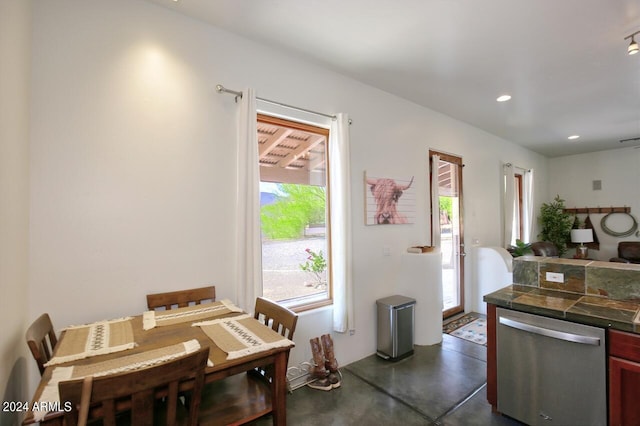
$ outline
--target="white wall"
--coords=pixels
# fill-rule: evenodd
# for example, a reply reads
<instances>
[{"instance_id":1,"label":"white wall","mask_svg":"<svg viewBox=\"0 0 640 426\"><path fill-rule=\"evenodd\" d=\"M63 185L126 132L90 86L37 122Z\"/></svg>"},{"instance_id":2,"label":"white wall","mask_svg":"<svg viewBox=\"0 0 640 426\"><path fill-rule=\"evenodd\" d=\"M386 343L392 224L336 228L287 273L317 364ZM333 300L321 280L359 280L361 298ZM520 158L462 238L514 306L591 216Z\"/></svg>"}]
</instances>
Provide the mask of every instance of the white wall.
<instances>
[{"instance_id":1,"label":"white wall","mask_svg":"<svg viewBox=\"0 0 640 426\"><path fill-rule=\"evenodd\" d=\"M236 106L232 97L215 94L214 87L219 83L236 90L249 86L256 88L259 96L323 112L348 112L355 122L351 127L352 154L354 279L356 303L356 334L334 336L338 361L344 365L375 352L375 300L394 293L401 255L409 245L429 243L428 182L428 149L433 148L464 156L465 232L467 244L499 245L501 240L499 183L502 161L536 169L541 193L535 200L546 199L546 159L475 128L309 63L143 1L38 1L34 5L31 185L30 316L47 310L59 326L142 312L148 292L216 284L218 297L235 299L234 229L237 215L234 210ZM414 175L419 216L415 225L364 226L364 170L396 176ZM290 363L310 359L309 338L331 331L330 309L302 314ZM466 287L470 292L473 276L469 272ZM391 248L391 256L383 256L383 247Z\"/></svg>"},{"instance_id":2,"label":"white wall","mask_svg":"<svg viewBox=\"0 0 640 426\"><path fill-rule=\"evenodd\" d=\"M498 290L513 283L512 264L513 259L511 254L505 249L501 247L474 247L472 253L472 272L474 276L475 285L471 292L471 301L474 305L472 311L486 314L486 304L483 300L483 296Z\"/></svg>"},{"instance_id":3,"label":"white wall","mask_svg":"<svg viewBox=\"0 0 640 426\"><path fill-rule=\"evenodd\" d=\"M3 329L0 333L0 395L2 401L24 401L31 396L26 385L28 353L24 337L26 327L30 320L27 312L28 264L29 171L28 164L29 134L28 121L30 36L31 26L31 1L0 0L0 289L0 319ZM21 423L20 413L0 412L0 425L16 425Z\"/></svg>"},{"instance_id":4,"label":"white wall","mask_svg":"<svg viewBox=\"0 0 640 426\"><path fill-rule=\"evenodd\" d=\"M566 207L631 207L631 213L636 219L640 219L640 148L623 148L592 153L554 158L549 160L549 195L551 199L557 194L565 200ZM621 241L636 241L640 240L636 234L626 237L614 237L604 233L599 225L605 214L591 214L590 218L600 243L600 250L589 250L589 257L600 260L607 260L617 255L617 244ZM616 233L630 229L633 221L624 215L616 214L607 219L606 226ZM593 180L601 180L602 190L593 190L592 184ZM577 215L582 221L587 215Z\"/></svg>"}]
</instances>

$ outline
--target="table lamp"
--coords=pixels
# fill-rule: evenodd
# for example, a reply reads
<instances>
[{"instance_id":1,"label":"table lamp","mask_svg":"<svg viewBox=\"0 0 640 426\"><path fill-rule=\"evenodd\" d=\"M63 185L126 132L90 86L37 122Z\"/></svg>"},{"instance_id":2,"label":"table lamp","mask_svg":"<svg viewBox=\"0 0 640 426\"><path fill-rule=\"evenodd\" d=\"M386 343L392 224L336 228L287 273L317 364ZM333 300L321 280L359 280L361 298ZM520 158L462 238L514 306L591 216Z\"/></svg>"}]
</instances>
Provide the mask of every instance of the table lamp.
<instances>
[{"instance_id":1,"label":"table lamp","mask_svg":"<svg viewBox=\"0 0 640 426\"><path fill-rule=\"evenodd\" d=\"M581 243L576 249L576 258L581 259L586 259L588 256L588 247L583 244L593 242L593 234L592 229L571 229L571 241L574 243Z\"/></svg>"}]
</instances>

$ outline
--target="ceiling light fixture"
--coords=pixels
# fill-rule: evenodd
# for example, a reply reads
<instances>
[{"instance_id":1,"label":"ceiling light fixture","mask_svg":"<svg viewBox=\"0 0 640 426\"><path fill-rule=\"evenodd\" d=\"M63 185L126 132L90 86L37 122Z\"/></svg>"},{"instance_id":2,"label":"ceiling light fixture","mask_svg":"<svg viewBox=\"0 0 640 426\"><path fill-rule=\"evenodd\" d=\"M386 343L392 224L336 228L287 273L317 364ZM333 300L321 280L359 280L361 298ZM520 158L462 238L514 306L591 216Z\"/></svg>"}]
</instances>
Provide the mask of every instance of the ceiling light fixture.
<instances>
[{"instance_id":1,"label":"ceiling light fixture","mask_svg":"<svg viewBox=\"0 0 640 426\"><path fill-rule=\"evenodd\" d=\"M581 136L577 135L572 135L567 138L570 140L575 140L579 138Z\"/></svg>"},{"instance_id":2,"label":"ceiling light fixture","mask_svg":"<svg viewBox=\"0 0 640 426\"><path fill-rule=\"evenodd\" d=\"M636 31L636 32L624 38L626 40L630 38L631 39L631 43L628 47L628 53L629 55L633 55L637 53L640 49L638 43L634 40L634 36L640 33L640 31Z\"/></svg>"},{"instance_id":3,"label":"ceiling light fixture","mask_svg":"<svg viewBox=\"0 0 640 426\"><path fill-rule=\"evenodd\" d=\"M495 100L498 102L503 102L507 101L511 99L511 96L509 95L501 95Z\"/></svg>"}]
</instances>

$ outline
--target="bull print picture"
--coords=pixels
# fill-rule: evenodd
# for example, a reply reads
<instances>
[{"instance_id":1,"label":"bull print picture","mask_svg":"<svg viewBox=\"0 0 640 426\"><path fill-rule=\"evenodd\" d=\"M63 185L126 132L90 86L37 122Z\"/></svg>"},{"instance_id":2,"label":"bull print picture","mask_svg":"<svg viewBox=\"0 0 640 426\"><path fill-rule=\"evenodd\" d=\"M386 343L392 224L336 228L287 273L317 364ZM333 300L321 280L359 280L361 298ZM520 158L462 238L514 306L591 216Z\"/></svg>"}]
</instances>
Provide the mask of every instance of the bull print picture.
<instances>
[{"instance_id":1,"label":"bull print picture","mask_svg":"<svg viewBox=\"0 0 640 426\"><path fill-rule=\"evenodd\" d=\"M416 212L416 202L415 189L413 185L414 181L414 177L402 178L391 178L371 176L365 172L365 208L366 216L365 221L367 225L402 224L411 224L415 222Z\"/></svg>"}]
</instances>

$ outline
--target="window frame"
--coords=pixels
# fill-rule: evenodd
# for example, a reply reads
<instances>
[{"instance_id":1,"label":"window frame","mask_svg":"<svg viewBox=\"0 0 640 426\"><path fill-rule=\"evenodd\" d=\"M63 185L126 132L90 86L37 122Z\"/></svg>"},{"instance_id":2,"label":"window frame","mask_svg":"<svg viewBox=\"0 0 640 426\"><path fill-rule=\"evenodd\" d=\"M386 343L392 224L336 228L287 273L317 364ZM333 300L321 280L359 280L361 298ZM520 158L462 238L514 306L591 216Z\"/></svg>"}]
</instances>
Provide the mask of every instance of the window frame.
<instances>
[{"instance_id":1,"label":"window frame","mask_svg":"<svg viewBox=\"0 0 640 426\"><path fill-rule=\"evenodd\" d=\"M262 123L286 127L297 130L318 134L325 137L325 192L326 196L325 201L326 252L327 264L327 284L326 295L319 300L311 295L297 297L277 302L287 307L295 312L302 312L315 309L333 304L333 287L331 278L332 274L331 230L330 187L330 161L329 154L330 132L329 128L325 127L320 123L314 123L292 117L285 117L278 114L273 115L265 111L257 112L257 123ZM299 182L283 182L283 179L275 179L277 174L273 173L268 177L273 180L262 180L262 174L263 166L259 164L260 172L260 182L286 183L303 184ZM305 299L312 299L308 302L295 303L294 300L303 300ZM264 294L264 279L261 285L261 293ZM265 166L265 170L270 169Z\"/></svg>"},{"instance_id":2,"label":"window frame","mask_svg":"<svg viewBox=\"0 0 640 426\"><path fill-rule=\"evenodd\" d=\"M517 211L518 224L517 229L517 234L514 239L523 239L524 231L523 222L524 224L523 199L523 173L514 173L515 183L515 199Z\"/></svg>"}]
</instances>

